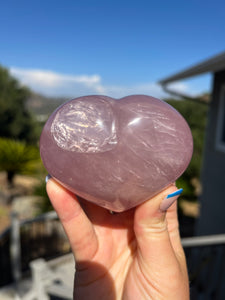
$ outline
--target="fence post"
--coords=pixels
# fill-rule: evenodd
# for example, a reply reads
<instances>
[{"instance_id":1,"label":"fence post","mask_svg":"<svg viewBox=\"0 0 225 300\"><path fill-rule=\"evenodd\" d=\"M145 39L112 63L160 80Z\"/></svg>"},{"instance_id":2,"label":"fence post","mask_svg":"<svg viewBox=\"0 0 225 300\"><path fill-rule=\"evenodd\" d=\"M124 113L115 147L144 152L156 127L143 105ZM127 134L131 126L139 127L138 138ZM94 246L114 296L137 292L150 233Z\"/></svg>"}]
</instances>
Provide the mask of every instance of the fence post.
<instances>
[{"instance_id":1,"label":"fence post","mask_svg":"<svg viewBox=\"0 0 225 300\"><path fill-rule=\"evenodd\" d=\"M49 300L49 298L46 290L46 286L50 283L51 283L52 279L51 273L47 267L45 260L41 258L31 261L30 266L32 272L32 276L33 286L34 292L37 300Z\"/></svg>"},{"instance_id":2,"label":"fence post","mask_svg":"<svg viewBox=\"0 0 225 300\"><path fill-rule=\"evenodd\" d=\"M19 215L15 212L12 212L11 215L11 224L10 243L10 254L12 273L15 284L16 282L16 285L21 278L21 251L20 232L20 222L18 216Z\"/></svg>"}]
</instances>

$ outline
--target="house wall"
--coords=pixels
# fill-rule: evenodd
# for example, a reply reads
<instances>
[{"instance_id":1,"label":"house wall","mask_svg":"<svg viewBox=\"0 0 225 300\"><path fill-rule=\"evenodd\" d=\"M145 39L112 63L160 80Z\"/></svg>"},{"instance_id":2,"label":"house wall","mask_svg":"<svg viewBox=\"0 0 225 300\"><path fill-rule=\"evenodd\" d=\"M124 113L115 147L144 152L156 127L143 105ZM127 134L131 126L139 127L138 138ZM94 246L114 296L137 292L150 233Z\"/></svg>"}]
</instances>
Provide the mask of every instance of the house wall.
<instances>
[{"instance_id":1,"label":"house wall","mask_svg":"<svg viewBox=\"0 0 225 300\"><path fill-rule=\"evenodd\" d=\"M204 153L202 175L203 192L200 201L201 208L200 213L200 217L196 229L196 235L203 235L225 233L225 152L217 148L216 141L218 130L218 118L221 117L221 105L220 101L222 84L223 86L225 83L225 70L214 74L214 78L212 95L212 99L209 111Z\"/></svg>"}]
</instances>

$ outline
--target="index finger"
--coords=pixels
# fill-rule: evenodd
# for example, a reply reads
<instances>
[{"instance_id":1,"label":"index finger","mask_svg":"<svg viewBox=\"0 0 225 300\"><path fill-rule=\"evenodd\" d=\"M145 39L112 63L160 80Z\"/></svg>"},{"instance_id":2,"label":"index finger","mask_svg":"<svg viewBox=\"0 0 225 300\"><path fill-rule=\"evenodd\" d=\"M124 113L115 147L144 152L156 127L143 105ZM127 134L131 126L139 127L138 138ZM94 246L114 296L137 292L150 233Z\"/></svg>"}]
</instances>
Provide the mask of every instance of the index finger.
<instances>
[{"instance_id":1,"label":"index finger","mask_svg":"<svg viewBox=\"0 0 225 300\"><path fill-rule=\"evenodd\" d=\"M47 183L46 189L51 202L59 217L69 241L76 260L88 260L92 258L97 250L98 244L97 239L94 228L91 222L86 215L81 206L76 196L67 190L58 183L53 179L50 179Z\"/></svg>"}]
</instances>

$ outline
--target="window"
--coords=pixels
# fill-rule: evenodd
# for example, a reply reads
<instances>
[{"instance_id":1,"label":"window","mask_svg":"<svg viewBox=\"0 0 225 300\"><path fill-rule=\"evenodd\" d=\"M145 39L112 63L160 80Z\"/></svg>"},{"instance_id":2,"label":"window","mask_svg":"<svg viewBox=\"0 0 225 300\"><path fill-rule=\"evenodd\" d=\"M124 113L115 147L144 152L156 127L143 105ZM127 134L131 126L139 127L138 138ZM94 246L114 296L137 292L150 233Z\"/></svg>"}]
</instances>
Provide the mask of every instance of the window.
<instances>
[{"instance_id":1,"label":"window","mask_svg":"<svg viewBox=\"0 0 225 300\"><path fill-rule=\"evenodd\" d=\"M221 89L219 103L218 120L217 127L216 146L217 149L221 151L225 152L225 84L221 86Z\"/></svg>"}]
</instances>

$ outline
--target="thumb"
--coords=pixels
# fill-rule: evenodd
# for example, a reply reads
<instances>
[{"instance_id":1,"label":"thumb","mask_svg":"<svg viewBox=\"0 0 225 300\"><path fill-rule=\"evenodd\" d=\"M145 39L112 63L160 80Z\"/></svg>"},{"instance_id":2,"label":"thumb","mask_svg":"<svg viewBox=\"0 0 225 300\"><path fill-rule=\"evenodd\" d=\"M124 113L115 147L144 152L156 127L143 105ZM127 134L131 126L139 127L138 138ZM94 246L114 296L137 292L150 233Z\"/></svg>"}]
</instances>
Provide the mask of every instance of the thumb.
<instances>
[{"instance_id":1,"label":"thumb","mask_svg":"<svg viewBox=\"0 0 225 300\"><path fill-rule=\"evenodd\" d=\"M146 266L151 266L154 270L154 266L160 271L161 268L169 267L173 264L177 262L176 256L170 240L170 238L167 226L166 216L166 212L167 208L175 202L179 195L182 191L182 189L178 190L175 185L172 185L154 197L140 205L135 211L134 224L134 230L136 237L139 254L142 260Z\"/></svg>"}]
</instances>

